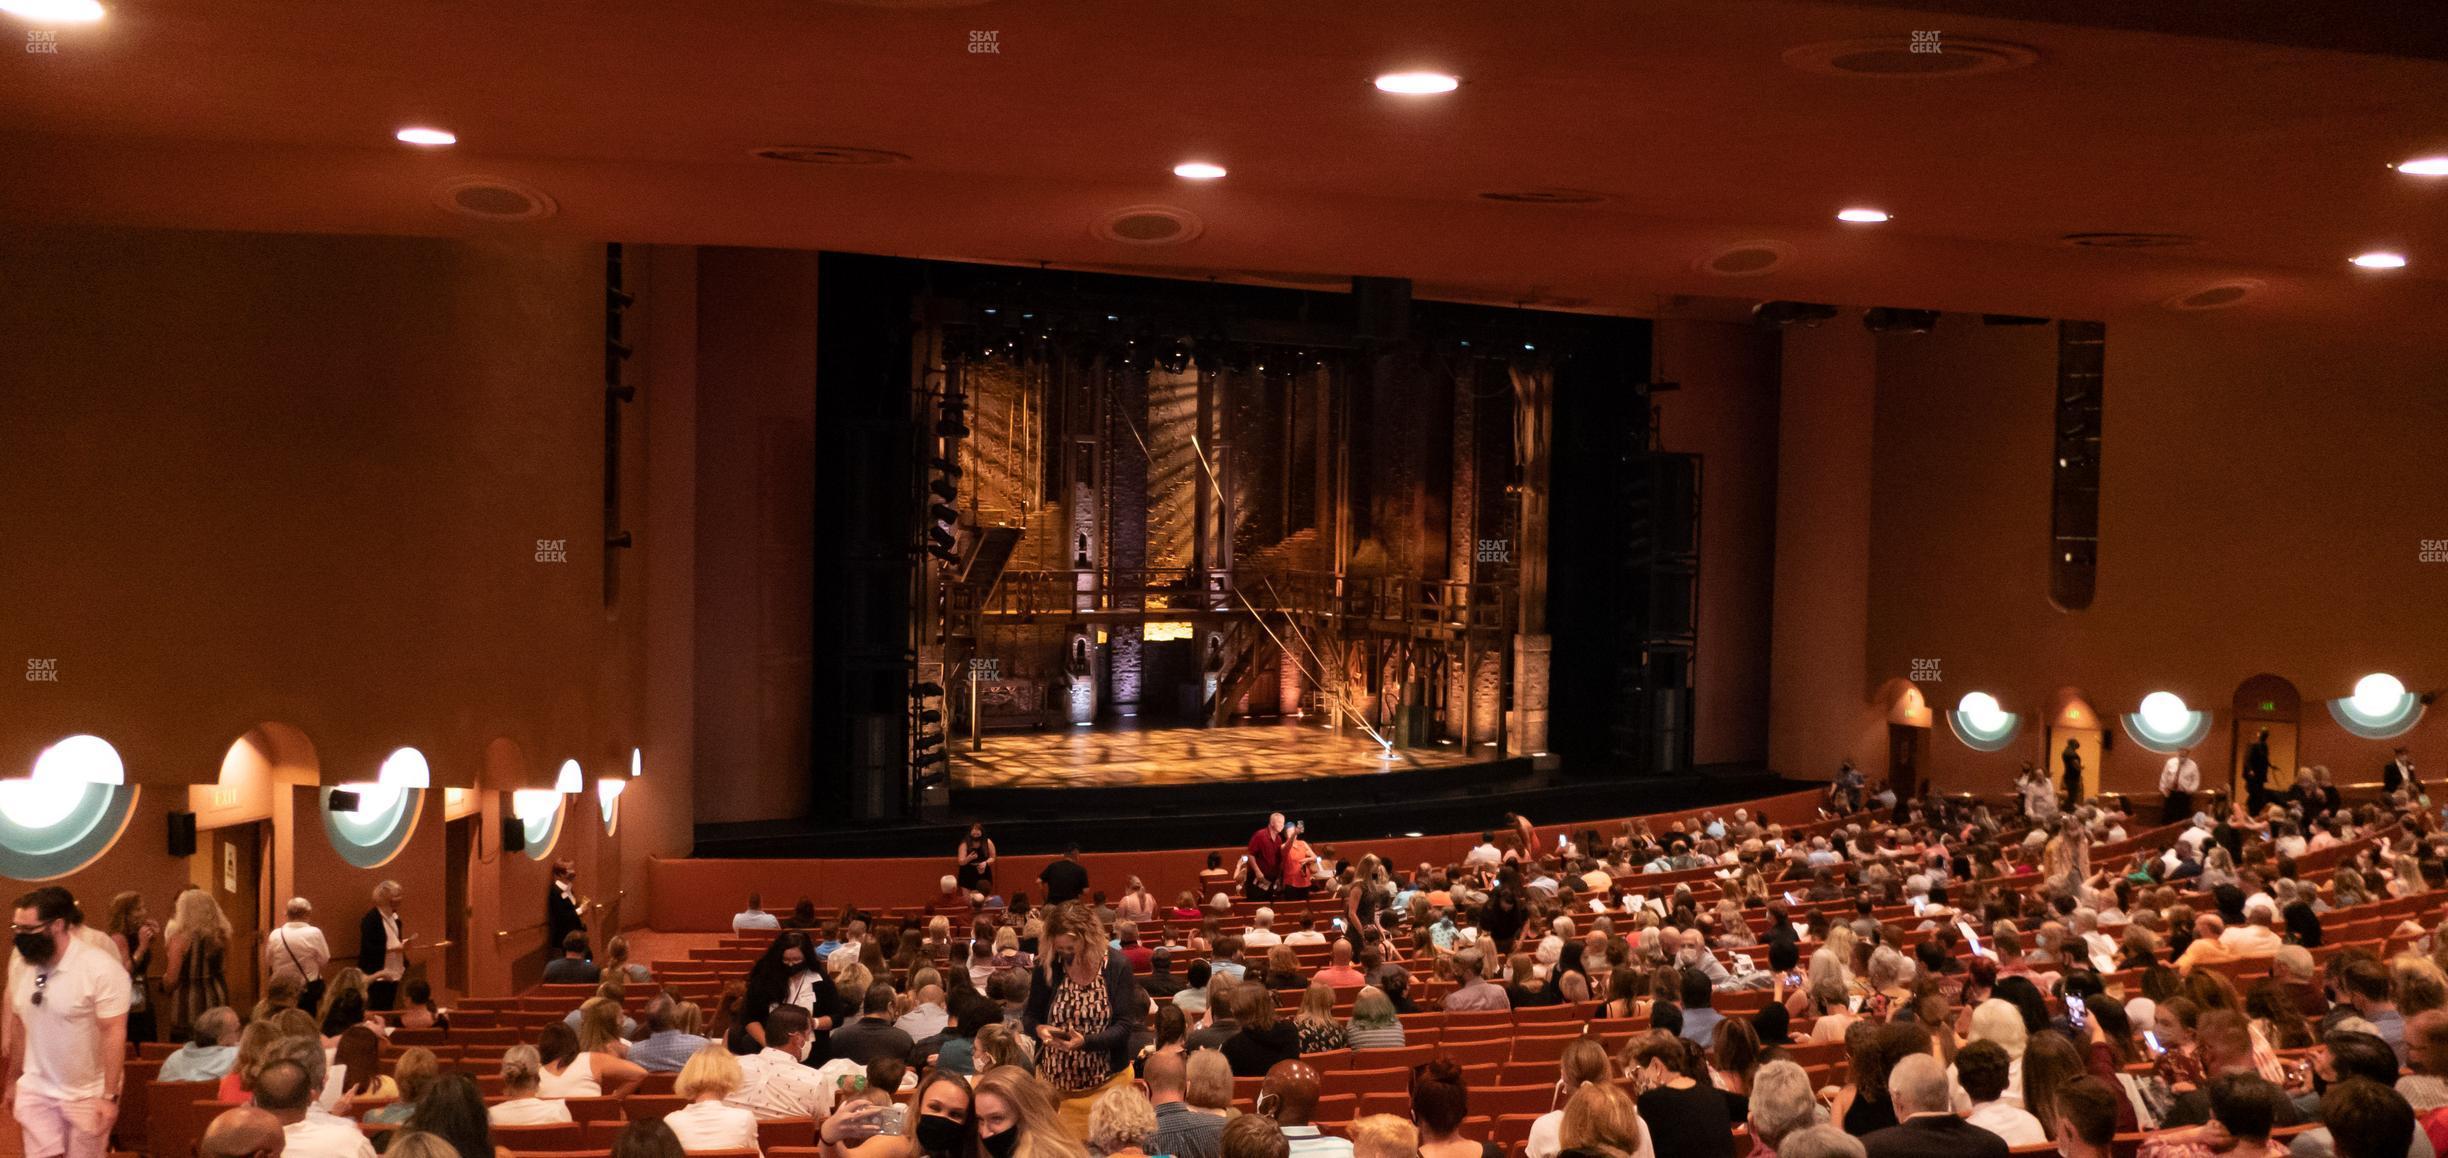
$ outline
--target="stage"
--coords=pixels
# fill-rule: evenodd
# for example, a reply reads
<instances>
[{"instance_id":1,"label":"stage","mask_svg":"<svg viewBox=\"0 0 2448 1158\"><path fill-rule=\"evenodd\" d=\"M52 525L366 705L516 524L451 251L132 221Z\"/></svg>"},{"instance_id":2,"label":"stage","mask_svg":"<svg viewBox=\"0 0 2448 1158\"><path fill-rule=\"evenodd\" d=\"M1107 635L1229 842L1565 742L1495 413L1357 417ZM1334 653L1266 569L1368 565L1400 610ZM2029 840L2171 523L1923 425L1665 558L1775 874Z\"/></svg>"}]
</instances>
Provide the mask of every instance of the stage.
<instances>
[{"instance_id":1,"label":"stage","mask_svg":"<svg viewBox=\"0 0 2448 1158\"><path fill-rule=\"evenodd\" d=\"M1113 731L1079 728L987 735L982 751L970 751L966 741L956 745L951 762L954 790L1172 787L1365 776L1451 767L1503 759L1485 744L1468 756L1457 746L1388 750L1357 728L1340 734L1317 724L1290 722L1204 729L1192 727Z\"/></svg>"}]
</instances>

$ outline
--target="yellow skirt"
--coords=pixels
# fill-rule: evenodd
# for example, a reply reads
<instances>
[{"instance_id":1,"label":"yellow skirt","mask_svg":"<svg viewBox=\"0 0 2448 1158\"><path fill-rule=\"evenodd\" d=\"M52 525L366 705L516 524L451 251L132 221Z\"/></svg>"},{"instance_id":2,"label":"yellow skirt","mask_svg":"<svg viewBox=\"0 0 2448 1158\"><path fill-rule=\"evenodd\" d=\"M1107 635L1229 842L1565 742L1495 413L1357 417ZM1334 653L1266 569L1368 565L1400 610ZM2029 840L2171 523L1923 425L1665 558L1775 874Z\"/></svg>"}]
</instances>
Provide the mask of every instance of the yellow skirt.
<instances>
[{"instance_id":1,"label":"yellow skirt","mask_svg":"<svg viewBox=\"0 0 2448 1158\"><path fill-rule=\"evenodd\" d=\"M1094 1101L1105 1092L1129 1084L1134 1080L1132 1071L1124 1066L1104 1083L1097 1086L1077 1091L1056 1091L1059 1101L1058 1112L1064 1128L1070 1136L1084 1144L1088 1138L1089 1114Z\"/></svg>"}]
</instances>

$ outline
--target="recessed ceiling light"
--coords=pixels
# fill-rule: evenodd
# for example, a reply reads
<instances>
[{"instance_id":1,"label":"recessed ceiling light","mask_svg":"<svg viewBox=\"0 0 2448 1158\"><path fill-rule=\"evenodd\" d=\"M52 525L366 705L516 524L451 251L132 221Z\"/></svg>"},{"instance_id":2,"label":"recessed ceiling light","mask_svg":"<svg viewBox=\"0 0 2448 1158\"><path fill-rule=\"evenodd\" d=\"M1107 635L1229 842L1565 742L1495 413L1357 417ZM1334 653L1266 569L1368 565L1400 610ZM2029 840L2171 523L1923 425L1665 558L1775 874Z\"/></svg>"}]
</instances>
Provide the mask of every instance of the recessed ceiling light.
<instances>
[{"instance_id":1,"label":"recessed ceiling light","mask_svg":"<svg viewBox=\"0 0 2448 1158\"><path fill-rule=\"evenodd\" d=\"M2365 269L2397 269L2407 265L2407 259L2401 254L2383 251L2374 251L2357 255L2351 259L2352 264Z\"/></svg>"},{"instance_id":2,"label":"recessed ceiling light","mask_svg":"<svg viewBox=\"0 0 2448 1158\"><path fill-rule=\"evenodd\" d=\"M1385 73L1375 78L1375 87L1384 92L1401 95L1430 95L1451 92L1458 88L1459 79L1453 75L1426 71Z\"/></svg>"},{"instance_id":3,"label":"recessed ceiling light","mask_svg":"<svg viewBox=\"0 0 2448 1158\"><path fill-rule=\"evenodd\" d=\"M1855 207L1840 210L1836 217L1842 221L1860 223L1880 223L1890 220L1890 215L1886 212L1875 208Z\"/></svg>"},{"instance_id":4,"label":"recessed ceiling light","mask_svg":"<svg viewBox=\"0 0 2448 1158\"><path fill-rule=\"evenodd\" d=\"M2401 173L2420 176L2448 176L2448 155L2417 158L2397 163L2391 166Z\"/></svg>"},{"instance_id":5,"label":"recessed ceiling light","mask_svg":"<svg viewBox=\"0 0 2448 1158\"><path fill-rule=\"evenodd\" d=\"M0 10L36 23L51 24L92 23L104 19L105 11L98 0L0 0Z\"/></svg>"},{"instance_id":6,"label":"recessed ceiling light","mask_svg":"<svg viewBox=\"0 0 2448 1158\"><path fill-rule=\"evenodd\" d=\"M430 147L451 145L456 143L456 135L445 130L427 127L407 127L399 130L394 137L404 143Z\"/></svg>"},{"instance_id":7,"label":"recessed ceiling light","mask_svg":"<svg viewBox=\"0 0 2448 1158\"><path fill-rule=\"evenodd\" d=\"M1174 174L1187 179L1202 180L1212 180L1225 176L1227 171L1221 166L1207 161L1186 161L1176 165L1173 169Z\"/></svg>"}]
</instances>

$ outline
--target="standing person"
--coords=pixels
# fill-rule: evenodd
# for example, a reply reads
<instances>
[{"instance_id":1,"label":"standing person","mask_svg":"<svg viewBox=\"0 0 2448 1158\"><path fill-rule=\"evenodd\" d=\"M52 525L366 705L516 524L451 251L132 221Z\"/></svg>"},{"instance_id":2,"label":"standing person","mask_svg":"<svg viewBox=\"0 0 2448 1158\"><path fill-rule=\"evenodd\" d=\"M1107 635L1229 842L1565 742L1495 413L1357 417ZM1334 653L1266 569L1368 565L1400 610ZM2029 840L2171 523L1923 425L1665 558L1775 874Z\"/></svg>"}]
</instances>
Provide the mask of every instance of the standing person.
<instances>
[{"instance_id":1,"label":"standing person","mask_svg":"<svg viewBox=\"0 0 2448 1158\"><path fill-rule=\"evenodd\" d=\"M553 863L551 881L547 896L547 945L566 946L569 935L576 933L583 937L586 930L585 915L589 906L587 901L575 893L576 867L570 861L562 860Z\"/></svg>"},{"instance_id":2,"label":"standing person","mask_svg":"<svg viewBox=\"0 0 2448 1158\"><path fill-rule=\"evenodd\" d=\"M1285 834L1286 838L1282 861L1281 896L1288 899L1305 900L1311 895L1315 887L1316 854L1305 838L1305 822L1287 824Z\"/></svg>"},{"instance_id":3,"label":"standing person","mask_svg":"<svg viewBox=\"0 0 2448 1158\"><path fill-rule=\"evenodd\" d=\"M2420 782L2415 771L2409 748L2401 745L2395 748L2391 762L2383 767L2383 785L2385 793L2393 793L2410 786L2418 797L2422 791Z\"/></svg>"},{"instance_id":4,"label":"standing person","mask_svg":"<svg viewBox=\"0 0 2448 1158\"><path fill-rule=\"evenodd\" d=\"M179 896L165 934L166 953L164 982L169 1008L168 1029L174 1038L191 1037L196 1018L210 1008L227 1005L226 954L232 930L228 921L209 891L192 887Z\"/></svg>"},{"instance_id":5,"label":"standing person","mask_svg":"<svg viewBox=\"0 0 2448 1158\"><path fill-rule=\"evenodd\" d=\"M1281 812L1269 814L1267 824L1250 838L1245 857L1244 895L1252 899L1271 899L1282 876L1285 843L1285 818Z\"/></svg>"},{"instance_id":6,"label":"standing person","mask_svg":"<svg viewBox=\"0 0 2448 1158\"><path fill-rule=\"evenodd\" d=\"M129 1040L139 1042L157 1041L155 1017L148 991L148 975L161 930L147 913L140 893L129 891L114 896L108 923L108 932L122 959L126 961L130 977L131 1001L128 1025Z\"/></svg>"},{"instance_id":7,"label":"standing person","mask_svg":"<svg viewBox=\"0 0 2448 1158\"><path fill-rule=\"evenodd\" d=\"M2182 748L2165 762L2159 780L2159 786L2164 798L2162 824L2178 823L2194 814L2193 795L2200 787L2200 772L2198 764L2191 757L2191 748Z\"/></svg>"},{"instance_id":8,"label":"standing person","mask_svg":"<svg viewBox=\"0 0 2448 1158\"><path fill-rule=\"evenodd\" d=\"M127 969L107 951L79 941L71 931L83 918L69 891L52 885L18 897L13 916L15 955L8 976L8 1014L0 1030L0 1097L6 1097L21 1128L25 1158L101 1158L107 1152L124 1079L129 986Z\"/></svg>"},{"instance_id":9,"label":"standing person","mask_svg":"<svg viewBox=\"0 0 2448 1158\"><path fill-rule=\"evenodd\" d=\"M384 880L372 890L372 906L361 920L357 964L368 980L367 1005L370 1010L390 1010L396 1005L400 984L405 972L405 950L415 935L404 931L399 908L405 892L396 881Z\"/></svg>"},{"instance_id":10,"label":"standing person","mask_svg":"<svg viewBox=\"0 0 2448 1158\"><path fill-rule=\"evenodd\" d=\"M957 849L956 883L961 890L973 894L994 892L994 879L993 867L996 858L995 844L984 832L982 824L973 823Z\"/></svg>"},{"instance_id":11,"label":"standing person","mask_svg":"<svg viewBox=\"0 0 2448 1158\"><path fill-rule=\"evenodd\" d=\"M312 904L302 896L289 900L286 909L286 923L267 935L263 953L264 974L268 983L285 978L294 979L300 987L300 1006L309 1009L319 1008L325 989L324 972L330 962L331 954L322 931L312 923Z\"/></svg>"},{"instance_id":12,"label":"standing person","mask_svg":"<svg viewBox=\"0 0 2448 1158\"><path fill-rule=\"evenodd\" d=\"M2083 763L2077 739L2069 738L2060 756L2063 773L2063 785L2064 803L2070 806L2080 804L2083 798Z\"/></svg>"},{"instance_id":13,"label":"standing person","mask_svg":"<svg viewBox=\"0 0 2448 1158\"><path fill-rule=\"evenodd\" d=\"M1075 843L1065 849L1062 857L1048 864L1037 877L1046 889L1045 901L1048 907L1075 900L1087 892L1089 880L1088 873L1078 862L1079 849Z\"/></svg>"},{"instance_id":14,"label":"standing person","mask_svg":"<svg viewBox=\"0 0 2448 1158\"><path fill-rule=\"evenodd\" d=\"M1062 1117L1083 1131L1090 1102L1108 1085L1129 1082L1128 1061L1132 1038L1143 1023L1148 1002L1124 957L1110 949L1106 932L1089 907L1075 903L1048 908L1040 943L1039 964L1033 971L1020 1028L1041 1042L1036 1059L1039 1074L1062 1100Z\"/></svg>"},{"instance_id":15,"label":"standing person","mask_svg":"<svg viewBox=\"0 0 2448 1158\"><path fill-rule=\"evenodd\" d=\"M2255 740L2247 749L2241 774L2246 790L2246 809L2251 814L2258 816L2268 801L2267 783L2271 767L2269 747L2269 730L2265 727L2258 730Z\"/></svg>"}]
</instances>

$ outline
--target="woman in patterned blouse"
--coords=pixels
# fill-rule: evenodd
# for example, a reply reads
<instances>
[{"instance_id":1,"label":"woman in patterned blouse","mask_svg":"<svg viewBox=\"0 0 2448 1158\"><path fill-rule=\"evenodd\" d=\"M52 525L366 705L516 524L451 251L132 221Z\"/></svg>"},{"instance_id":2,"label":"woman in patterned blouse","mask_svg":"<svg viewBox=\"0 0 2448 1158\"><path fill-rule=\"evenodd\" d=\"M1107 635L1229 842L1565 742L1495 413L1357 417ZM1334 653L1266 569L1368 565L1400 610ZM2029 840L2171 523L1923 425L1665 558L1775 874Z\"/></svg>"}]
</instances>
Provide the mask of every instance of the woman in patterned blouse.
<instances>
[{"instance_id":1,"label":"woman in patterned blouse","mask_svg":"<svg viewBox=\"0 0 2448 1158\"><path fill-rule=\"evenodd\" d=\"M1078 1118L1083 1129L1090 1100L1108 1084L1127 1079L1127 1052L1148 1002L1123 956L1109 951L1108 934L1090 906L1072 901L1046 910L1036 965L1023 1015L1023 1030L1040 1041L1037 1060L1039 1074L1063 1101L1063 1117Z\"/></svg>"}]
</instances>

